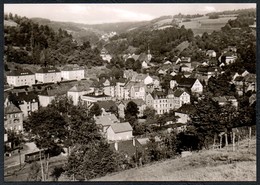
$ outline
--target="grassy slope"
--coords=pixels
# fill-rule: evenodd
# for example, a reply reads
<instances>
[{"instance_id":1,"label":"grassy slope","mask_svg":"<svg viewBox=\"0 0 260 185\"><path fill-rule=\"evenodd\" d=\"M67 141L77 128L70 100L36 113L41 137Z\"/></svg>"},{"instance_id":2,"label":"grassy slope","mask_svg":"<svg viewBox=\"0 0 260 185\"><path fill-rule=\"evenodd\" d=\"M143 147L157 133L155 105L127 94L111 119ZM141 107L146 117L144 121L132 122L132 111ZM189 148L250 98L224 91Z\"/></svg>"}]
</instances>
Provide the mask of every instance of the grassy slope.
<instances>
[{"instance_id":1,"label":"grassy slope","mask_svg":"<svg viewBox=\"0 0 260 185\"><path fill-rule=\"evenodd\" d=\"M95 181L256 181L256 141L255 139L251 141L251 145L249 149L247 147L247 141L245 140L240 143L239 150L234 152L230 151L231 147L228 152L224 149L220 150L211 150L203 151L196 153L189 157L172 159L145 166L141 168L132 169L106 176L101 178L95 179Z\"/></svg>"}]
</instances>

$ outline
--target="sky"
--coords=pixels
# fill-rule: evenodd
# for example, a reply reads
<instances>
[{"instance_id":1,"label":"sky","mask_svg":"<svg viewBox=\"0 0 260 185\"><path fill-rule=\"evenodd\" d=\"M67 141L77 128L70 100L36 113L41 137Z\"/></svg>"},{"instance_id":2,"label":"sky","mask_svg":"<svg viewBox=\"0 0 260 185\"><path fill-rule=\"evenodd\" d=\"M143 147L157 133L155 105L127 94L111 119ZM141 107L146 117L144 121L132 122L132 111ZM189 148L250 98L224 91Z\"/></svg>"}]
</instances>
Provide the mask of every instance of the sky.
<instances>
[{"instance_id":1,"label":"sky","mask_svg":"<svg viewBox=\"0 0 260 185\"><path fill-rule=\"evenodd\" d=\"M172 4L174 3L166 4L109 4L4 4L4 13L11 13L30 18L37 17L45 18L49 19L53 21L72 22L89 24L110 23L114 22L137 21L151 20L164 15L173 15L181 13L184 14L203 14L211 12L229 10L251 8L256 8L256 3L247 3L219 4L221 3L213 4L209 3L199 4Z\"/></svg>"}]
</instances>

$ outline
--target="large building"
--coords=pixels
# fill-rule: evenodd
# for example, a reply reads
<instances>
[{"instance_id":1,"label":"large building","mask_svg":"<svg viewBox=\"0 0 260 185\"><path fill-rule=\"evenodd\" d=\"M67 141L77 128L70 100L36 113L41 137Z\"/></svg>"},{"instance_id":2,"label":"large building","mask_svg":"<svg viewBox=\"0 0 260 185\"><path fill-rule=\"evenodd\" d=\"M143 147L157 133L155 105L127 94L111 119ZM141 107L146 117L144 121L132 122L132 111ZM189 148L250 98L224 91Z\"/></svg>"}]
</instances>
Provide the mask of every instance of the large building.
<instances>
[{"instance_id":1,"label":"large building","mask_svg":"<svg viewBox=\"0 0 260 185\"><path fill-rule=\"evenodd\" d=\"M172 90L169 90L167 94L167 92L160 91L156 91L156 90L151 93L147 93L149 94L146 96L146 105L155 109L157 114L163 114L170 111L171 110L175 110L179 108L184 104L189 104L190 102L190 96L186 91L181 89L178 89L173 92Z\"/></svg>"},{"instance_id":2,"label":"large building","mask_svg":"<svg viewBox=\"0 0 260 185\"><path fill-rule=\"evenodd\" d=\"M82 101L85 103L86 103L87 106L89 106L98 101L103 101L112 100L112 97L104 94L104 92L100 90L95 90L94 92L86 94L81 96Z\"/></svg>"},{"instance_id":3,"label":"large building","mask_svg":"<svg viewBox=\"0 0 260 185\"><path fill-rule=\"evenodd\" d=\"M31 85L35 84L35 76L30 70L26 69L19 69L12 71L6 75L7 77L7 83L11 86L17 87L22 86L33 86Z\"/></svg>"},{"instance_id":4,"label":"large building","mask_svg":"<svg viewBox=\"0 0 260 185\"><path fill-rule=\"evenodd\" d=\"M22 131L23 131L23 113L18 107L11 103L6 107L4 109L4 126L6 130Z\"/></svg>"},{"instance_id":5,"label":"large building","mask_svg":"<svg viewBox=\"0 0 260 185\"><path fill-rule=\"evenodd\" d=\"M35 74L35 76L37 83L56 83L61 81L61 71L54 67L49 67L45 68L42 68L38 70Z\"/></svg>"},{"instance_id":6,"label":"large building","mask_svg":"<svg viewBox=\"0 0 260 185\"><path fill-rule=\"evenodd\" d=\"M74 86L70 89L69 90L67 93L67 96L71 98L72 98L73 103L74 105L78 105L79 101L83 98L80 98L85 94L93 92L93 89L88 87L79 85L76 85Z\"/></svg>"},{"instance_id":7,"label":"large building","mask_svg":"<svg viewBox=\"0 0 260 185\"><path fill-rule=\"evenodd\" d=\"M84 79L84 68L77 66L68 66L64 67L61 71L61 78L63 81L70 80L78 80L78 81L82 79Z\"/></svg>"}]
</instances>

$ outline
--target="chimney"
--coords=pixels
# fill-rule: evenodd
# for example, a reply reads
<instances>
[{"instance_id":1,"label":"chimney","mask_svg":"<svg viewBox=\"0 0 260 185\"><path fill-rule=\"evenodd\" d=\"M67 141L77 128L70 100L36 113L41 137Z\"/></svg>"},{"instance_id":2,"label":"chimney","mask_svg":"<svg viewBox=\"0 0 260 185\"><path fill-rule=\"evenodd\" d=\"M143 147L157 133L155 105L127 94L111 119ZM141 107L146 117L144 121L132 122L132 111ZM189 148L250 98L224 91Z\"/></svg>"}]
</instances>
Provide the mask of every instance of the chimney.
<instances>
[{"instance_id":1,"label":"chimney","mask_svg":"<svg viewBox=\"0 0 260 185\"><path fill-rule=\"evenodd\" d=\"M115 150L118 151L118 142L116 140L115 145Z\"/></svg>"}]
</instances>

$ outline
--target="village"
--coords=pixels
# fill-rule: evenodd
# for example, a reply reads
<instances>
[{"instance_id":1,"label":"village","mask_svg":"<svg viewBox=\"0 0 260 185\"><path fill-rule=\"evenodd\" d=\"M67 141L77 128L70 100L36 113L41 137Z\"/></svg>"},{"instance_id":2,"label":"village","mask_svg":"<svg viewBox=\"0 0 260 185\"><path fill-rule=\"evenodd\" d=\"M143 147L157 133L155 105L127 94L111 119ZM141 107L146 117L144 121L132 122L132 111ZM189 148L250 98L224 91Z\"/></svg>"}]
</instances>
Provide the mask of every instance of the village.
<instances>
[{"instance_id":1,"label":"village","mask_svg":"<svg viewBox=\"0 0 260 185\"><path fill-rule=\"evenodd\" d=\"M48 55L47 49L43 49L38 55L40 63L18 64L6 61L12 59L5 57L4 104L4 138L5 150L4 165L6 178L19 180L20 176L30 169L30 175L33 170L32 164L36 161L40 161L41 167L41 177L32 179L45 181L49 180L49 159L53 171L57 163L62 173L67 170L65 176L75 180L84 180L103 176L109 173L142 166L146 164L177 156L186 157L192 155L192 152L204 149L221 149L233 144L232 152L239 147L238 141L255 135L255 111L257 85L255 72L249 71L251 63L246 65L241 56L245 56L240 45L232 44L223 49L199 48L194 49L194 55L176 50L179 54L175 56L159 54L153 50L154 46L150 43L144 43L145 48L143 52L122 52L118 54L111 53L104 47L99 50L94 50L88 41L80 45L73 39L77 51L99 52L97 56L101 59L101 65L87 64L75 62L59 63L55 65ZM116 156L111 164L119 166L104 172L97 167L99 171L82 177L83 172L75 170L75 166L80 164L84 157L85 152L95 160L102 148L90 148L96 145L104 147L105 160L112 160L109 156ZM100 37L100 42L105 42L104 46L111 44L115 38L119 37L117 31L110 31ZM255 27L250 26L248 35L255 31ZM60 37L71 37L59 31ZM186 38L176 48L186 44ZM14 50L18 51L22 49L14 46ZM31 43L32 53L36 51ZM53 155L49 153L50 148L54 151ZM8 29L12 29L13 25L9 25ZM44 159L47 164L41 164ZM186 29L177 27L176 30ZM11 49L7 46L5 50Z\"/></svg>"}]
</instances>

